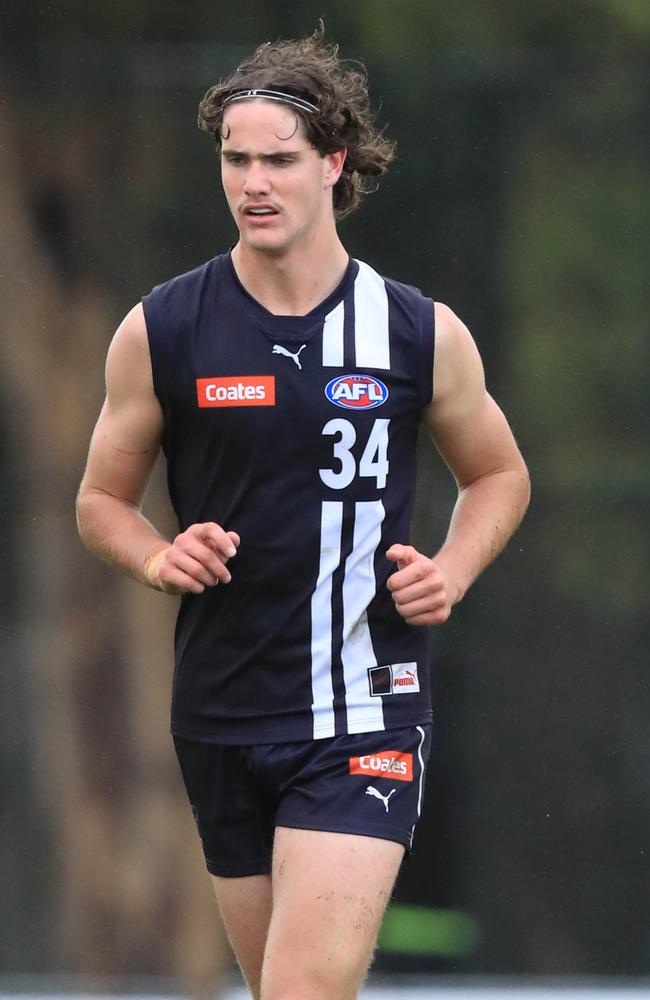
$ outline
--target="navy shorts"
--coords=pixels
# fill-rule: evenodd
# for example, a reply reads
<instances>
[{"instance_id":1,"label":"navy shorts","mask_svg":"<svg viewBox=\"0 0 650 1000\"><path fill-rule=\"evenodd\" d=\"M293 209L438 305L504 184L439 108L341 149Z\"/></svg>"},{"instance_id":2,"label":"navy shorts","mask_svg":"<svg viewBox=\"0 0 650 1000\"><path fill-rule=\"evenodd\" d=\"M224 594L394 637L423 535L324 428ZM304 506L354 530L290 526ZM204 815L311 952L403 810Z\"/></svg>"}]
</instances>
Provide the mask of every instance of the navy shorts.
<instances>
[{"instance_id":1,"label":"navy shorts","mask_svg":"<svg viewBox=\"0 0 650 1000\"><path fill-rule=\"evenodd\" d=\"M398 842L410 850L423 798L425 771L431 748L431 724L402 729L342 736L314 741L243 746L220 745L174 737L177 756L202 843L208 871L217 876L238 877L270 873L274 831L276 826L364 835Z\"/></svg>"}]
</instances>

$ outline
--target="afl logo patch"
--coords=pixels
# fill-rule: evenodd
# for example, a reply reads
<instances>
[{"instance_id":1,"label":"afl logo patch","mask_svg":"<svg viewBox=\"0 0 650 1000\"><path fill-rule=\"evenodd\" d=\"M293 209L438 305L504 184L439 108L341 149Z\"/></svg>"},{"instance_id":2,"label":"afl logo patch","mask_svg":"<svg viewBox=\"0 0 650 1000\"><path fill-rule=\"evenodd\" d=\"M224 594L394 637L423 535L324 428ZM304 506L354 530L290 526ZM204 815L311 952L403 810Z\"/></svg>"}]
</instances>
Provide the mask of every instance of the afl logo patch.
<instances>
[{"instance_id":1,"label":"afl logo patch","mask_svg":"<svg viewBox=\"0 0 650 1000\"><path fill-rule=\"evenodd\" d=\"M328 399L336 405L346 409L369 409L378 407L386 401L389 395L387 387L379 380L371 376L355 374L346 374L332 379L325 388L325 393Z\"/></svg>"}]
</instances>

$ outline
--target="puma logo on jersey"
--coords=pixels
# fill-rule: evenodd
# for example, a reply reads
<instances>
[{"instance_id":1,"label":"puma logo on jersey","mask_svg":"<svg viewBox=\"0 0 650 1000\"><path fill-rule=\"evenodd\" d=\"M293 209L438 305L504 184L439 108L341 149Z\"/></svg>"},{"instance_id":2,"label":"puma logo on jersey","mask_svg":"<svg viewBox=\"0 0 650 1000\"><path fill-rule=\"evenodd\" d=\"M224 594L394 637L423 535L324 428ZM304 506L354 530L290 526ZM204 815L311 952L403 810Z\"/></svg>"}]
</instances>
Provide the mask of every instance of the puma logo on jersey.
<instances>
[{"instance_id":1,"label":"puma logo on jersey","mask_svg":"<svg viewBox=\"0 0 650 1000\"><path fill-rule=\"evenodd\" d=\"M382 795L374 786L368 786L365 793L382 801L386 810L387 814L389 810L389 798L395 793L396 789L392 789L387 796Z\"/></svg>"},{"instance_id":2,"label":"puma logo on jersey","mask_svg":"<svg viewBox=\"0 0 650 1000\"><path fill-rule=\"evenodd\" d=\"M272 353L283 355L292 359L300 370L303 370L299 359L300 352L308 345L303 344L295 354L291 352L283 346L277 344L273 346Z\"/></svg>"},{"instance_id":3,"label":"puma logo on jersey","mask_svg":"<svg viewBox=\"0 0 650 1000\"><path fill-rule=\"evenodd\" d=\"M420 689L416 662L408 662L383 666L372 667L368 669L368 676L371 696L404 695L418 693Z\"/></svg>"}]
</instances>

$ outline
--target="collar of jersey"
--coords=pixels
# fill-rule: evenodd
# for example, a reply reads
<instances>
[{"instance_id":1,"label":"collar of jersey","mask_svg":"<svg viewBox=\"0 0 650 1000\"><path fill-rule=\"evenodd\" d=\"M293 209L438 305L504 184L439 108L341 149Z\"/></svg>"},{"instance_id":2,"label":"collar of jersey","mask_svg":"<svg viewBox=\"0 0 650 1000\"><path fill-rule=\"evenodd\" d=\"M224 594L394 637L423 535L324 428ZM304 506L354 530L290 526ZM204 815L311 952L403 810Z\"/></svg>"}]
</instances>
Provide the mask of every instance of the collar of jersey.
<instances>
[{"instance_id":1,"label":"collar of jersey","mask_svg":"<svg viewBox=\"0 0 650 1000\"><path fill-rule=\"evenodd\" d=\"M358 262L350 257L346 270L340 282L330 295L306 314L299 316L275 314L269 311L251 295L241 283L236 273L231 257L231 250L225 255L226 270L237 288L257 315L258 319L263 319L266 325L277 323L284 327L302 327L305 321L319 320L330 312L347 294L353 286L359 269Z\"/></svg>"}]
</instances>

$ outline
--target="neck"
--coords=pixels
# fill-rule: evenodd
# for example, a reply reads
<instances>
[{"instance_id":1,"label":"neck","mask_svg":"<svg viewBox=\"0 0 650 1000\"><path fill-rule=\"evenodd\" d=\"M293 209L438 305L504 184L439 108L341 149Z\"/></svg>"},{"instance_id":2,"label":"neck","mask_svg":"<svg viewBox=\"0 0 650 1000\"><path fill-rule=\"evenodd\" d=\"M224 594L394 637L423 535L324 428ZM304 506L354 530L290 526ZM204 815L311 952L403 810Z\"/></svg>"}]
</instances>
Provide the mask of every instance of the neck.
<instances>
[{"instance_id":1,"label":"neck","mask_svg":"<svg viewBox=\"0 0 650 1000\"><path fill-rule=\"evenodd\" d=\"M313 239L307 248L302 244L280 255L273 255L247 246L240 241L232 251L232 261L239 280L252 297L275 315L306 315L334 291L342 279L349 262L348 255L334 227L325 238Z\"/></svg>"}]
</instances>

